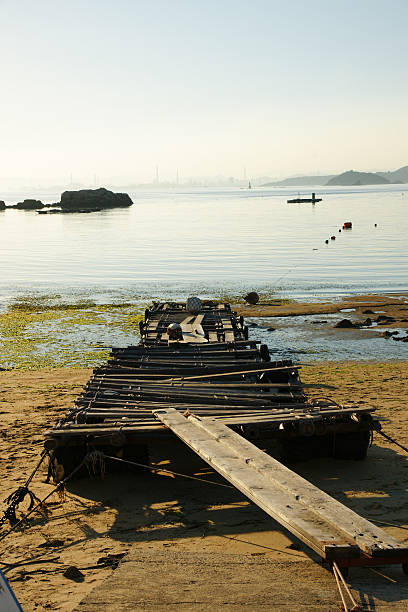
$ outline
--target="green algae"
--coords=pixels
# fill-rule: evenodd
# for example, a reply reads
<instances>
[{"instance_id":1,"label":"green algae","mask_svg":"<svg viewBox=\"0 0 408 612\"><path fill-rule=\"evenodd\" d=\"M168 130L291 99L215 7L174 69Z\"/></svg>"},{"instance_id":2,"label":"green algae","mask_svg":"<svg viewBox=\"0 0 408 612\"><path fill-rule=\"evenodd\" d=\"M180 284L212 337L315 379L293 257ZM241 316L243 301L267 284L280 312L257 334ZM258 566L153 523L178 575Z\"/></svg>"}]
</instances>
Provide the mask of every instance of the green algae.
<instances>
[{"instance_id":1,"label":"green algae","mask_svg":"<svg viewBox=\"0 0 408 612\"><path fill-rule=\"evenodd\" d=\"M94 367L107 360L112 344L125 345L138 342L139 321L143 318L145 304L128 302L107 304L98 304L91 300L82 299L75 302L62 302L58 294L53 295L30 297L24 296L14 300L8 306L6 312L0 313L0 368L33 369L63 367Z\"/></svg>"},{"instance_id":2,"label":"green algae","mask_svg":"<svg viewBox=\"0 0 408 612\"><path fill-rule=\"evenodd\" d=\"M35 293L34 295L23 295L10 301L3 312L0 312L0 368L33 369L68 367L96 367L107 360L112 346L125 346L139 343L139 323L143 318L145 308L151 303L140 296L132 295L129 302L129 293L122 302L115 296L110 303L97 303L97 297L60 295ZM224 301L232 305L245 304L242 296L227 294L214 297L215 301ZM291 301L279 299L271 292L261 294L261 303L285 304Z\"/></svg>"}]
</instances>

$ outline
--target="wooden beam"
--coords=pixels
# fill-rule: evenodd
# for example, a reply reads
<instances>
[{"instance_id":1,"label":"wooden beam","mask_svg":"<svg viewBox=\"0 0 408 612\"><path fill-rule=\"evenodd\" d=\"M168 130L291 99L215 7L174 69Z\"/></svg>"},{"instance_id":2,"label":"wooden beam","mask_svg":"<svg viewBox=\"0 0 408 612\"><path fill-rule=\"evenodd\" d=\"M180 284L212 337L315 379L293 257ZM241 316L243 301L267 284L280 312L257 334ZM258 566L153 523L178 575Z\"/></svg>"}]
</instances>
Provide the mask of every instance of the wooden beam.
<instances>
[{"instance_id":1,"label":"wooden beam","mask_svg":"<svg viewBox=\"0 0 408 612\"><path fill-rule=\"evenodd\" d=\"M326 559L344 558L344 556L366 555L383 557L408 554L408 548L383 531L272 458L223 424L209 417L183 417L174 409L154 411L155 415L191 448L220 473L253 501L298 537Z\"/></svg>"}]
</instances>

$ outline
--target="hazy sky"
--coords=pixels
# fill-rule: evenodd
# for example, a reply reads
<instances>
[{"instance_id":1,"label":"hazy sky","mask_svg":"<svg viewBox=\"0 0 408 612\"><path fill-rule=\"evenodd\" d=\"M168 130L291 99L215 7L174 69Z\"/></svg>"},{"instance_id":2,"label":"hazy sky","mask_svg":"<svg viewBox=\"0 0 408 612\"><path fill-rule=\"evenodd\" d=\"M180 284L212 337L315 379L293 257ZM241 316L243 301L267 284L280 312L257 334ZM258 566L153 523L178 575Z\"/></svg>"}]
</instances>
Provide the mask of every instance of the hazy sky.
<instances>
[{"instance_id":1,"label":"hazy sky","mask_svg":"<svg viewBox=\"0 0 408 612\"><path fill-rule=\"evenodd\" d=\"M245 165L248 177L264 174L277 177L298 173L339 172L350 168L364 170L394 169L408 163L408 0L0 0L1 95L0 186L13 178L33 179L38 182L68 180L71 172L75 180L89 180L96 172L99 181L151 181L158 163L162 180L174 178L178 167L181 177L224 174L242 177Z\"/></svg>"}]
</instances>

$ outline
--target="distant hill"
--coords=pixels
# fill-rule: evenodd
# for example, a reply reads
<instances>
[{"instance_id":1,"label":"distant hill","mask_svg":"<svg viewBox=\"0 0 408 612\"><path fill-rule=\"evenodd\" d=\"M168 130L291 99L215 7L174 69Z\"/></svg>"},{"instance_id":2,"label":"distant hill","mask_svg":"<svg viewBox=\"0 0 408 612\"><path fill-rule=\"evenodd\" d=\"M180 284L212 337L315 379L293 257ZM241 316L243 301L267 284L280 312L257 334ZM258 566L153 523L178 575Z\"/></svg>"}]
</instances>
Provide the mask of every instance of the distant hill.
<instances>
[{"instance_id":1,"label":"distant hill","mask_svg":"<svg viewBox=\"0 0 408 612\"><path fill-rule=\"evenodd\" d=\"M333 175L328 175L326 176L301 176L288 178L277 182L269 182L261 186L263 187L289 187L321 185L326 185L329 180L335 176Z\"/></svg>"},{"instance_id":2,"label":"distant hill","mask_svg":"<svg viewBox=\"0 0 408 612\"><path fill-rule=\"evenodd\" d=\"M338 175L314 176L299 176L287 178L279 181L264 183L261 187L290 187L313 186L347 186L368 185L408 183L408 165L400 168L394 171L387 171L371 173L359 172L351 170Z\"/></svg>"},{"instance_id":3,"label":"distant hill","mask_svg":"<svg viewBox=\"0 0 408 612\"><path fill-rule=\"evenodd\" d=\"M367 185L390 184L390 181L379 174L375 173L358 172L351 170L335 176L326 183L327 186L350 186Z\"/></svg>"},{"instance_id":4,"label":"distant hill","mask_svg":"<svg viewBox=\"0 0 408 612\"><path fill-rule=\"evenodd\" d=\"M377 174L388 180L391 183L408 183L408 166L404 166L394 171L382 172L378 172Z\"/></svg>"}]
</instances>

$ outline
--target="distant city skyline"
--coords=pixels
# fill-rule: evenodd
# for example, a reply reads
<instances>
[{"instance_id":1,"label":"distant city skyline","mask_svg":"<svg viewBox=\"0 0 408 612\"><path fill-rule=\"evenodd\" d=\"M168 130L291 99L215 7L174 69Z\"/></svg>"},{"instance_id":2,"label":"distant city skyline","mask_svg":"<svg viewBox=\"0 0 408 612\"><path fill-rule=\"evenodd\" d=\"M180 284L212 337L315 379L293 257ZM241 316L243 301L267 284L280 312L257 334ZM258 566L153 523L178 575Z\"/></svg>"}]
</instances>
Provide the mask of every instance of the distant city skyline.
<instances>
[{"instance_id":1,"label":"distant city skyline","mask_svg":"<svg viewBox=\"0 0 408 612\"><path fill-rule=\"evenodd\" d=\"M321 0L299 1L255 0L250 4L242 0L154 0L98 0L62 2L47 0L4 0L0 3L1 31L1 84L0 191L17 185L158 183L171 182L178 184L201 177L231 176L244 181L262 176L277 180L294 175L336 174L352 168L361 171L393 170L408 163L408 83L406 76L408 3L404 0L343 0L334 4Z\"/></svg>"}]
</instances>

